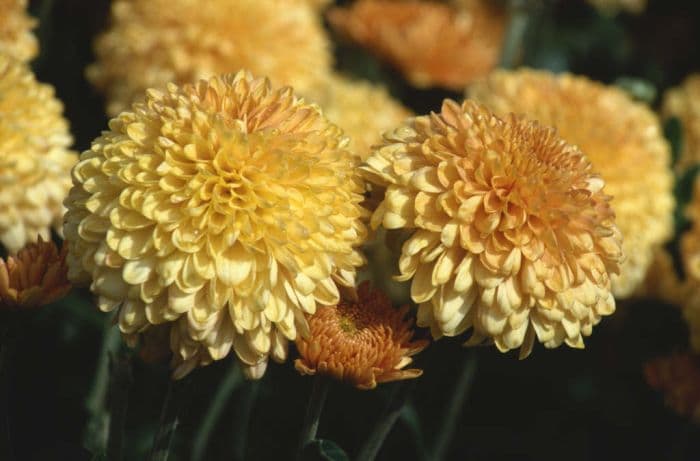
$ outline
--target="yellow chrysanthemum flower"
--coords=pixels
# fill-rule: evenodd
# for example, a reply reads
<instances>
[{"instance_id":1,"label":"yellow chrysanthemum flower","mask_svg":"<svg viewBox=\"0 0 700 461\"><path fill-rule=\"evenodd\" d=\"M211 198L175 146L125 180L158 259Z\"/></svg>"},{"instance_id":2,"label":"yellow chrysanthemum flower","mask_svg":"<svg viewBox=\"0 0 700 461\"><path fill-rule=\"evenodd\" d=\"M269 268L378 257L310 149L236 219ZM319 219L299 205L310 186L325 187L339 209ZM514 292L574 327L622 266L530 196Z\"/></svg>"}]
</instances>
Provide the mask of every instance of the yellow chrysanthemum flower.
<instances>
[{"instance_id":1,"label":"yellow chrysanthemum flower","mask_svg":"<svg viewBox=\"0 0 700 461\"><path fill-rule=\"evenodd\" d=\"M408 305L396 310L387 295L370 288L368 281L358 287L358 299L354 301L344 301L335 306L321 308L309 318L310 334L306 337L299 337L296 342L300 357L295 362L295 367L301 374L310 375L321 374L350 384L360 389L373 389L380 383L421 377L422 369L405 369L412 361L411 357L427 347L428 340L414 340L413 320L407 317Z\"/></svg>"},{"instance_id":2,"label":"yellow chrysanthemum flower","mask_svg":"<svg viewBox=\"0 0 700 461\"><path fill-rule=\"evenodd\" d=\"M38 44L36 38L31 31L35 26L36 22L32 17L27 14L27 0L0 0L0 55L8 56L19 61L28 61L32 59L37 55L38 49Z\"/></svg>"},{"instance_id":3,"label":"yellow chrysanthemum flower","mask_svg":"<svg viewBox=\"0 0 700 461\"><path fill-rule=\"evenodd\" d=\"M663 98L662 111L663 118L677 117L682 125L683 131L681 152L675 166L678 171L683 171L695 165L700 163L700 74L694 74L687 77L681 85L666 91Z\"/></svg>"},{"instance_id":4,"label":"yellow chrysanthemum flower","mask_svg":"<svg viewBox=\"0 0 700 461\"><path fill-rule=\"evenodd\" d=\"M87 77L100 89L106 92L108 102L107 111L112 117L125 109L148 88L162 88L169 82L184 84L214 75L246 69L269 78L277 85L291 85L302 94L306 94L318 85L331 71L331 58L328 40L323 30L317 13L303 0L209 0L204 2L196 0L116 0L112 6L111 28L97 40L95 50L99 61L88 68Z\"/></svg>"},{"instance_id":5,"label":"yellow chrysanthemum flower","mask_svg":"<svg viewBox=\"0 0 700 461\"><path fill-rule=\"evenodd\" d=\"M523 69L515 71L498 71L468 88L468 95L486 105L495 112L502 115L512 112L524 115L543 124L555 127L563 138L581 149L606 182L606 192L613 197L612 204L623 239L623 247L627 260L623 263L620 275L612 277L613 291L616 297L629 297L641 284L657 250L672 234L674 200L672 192L673 176L670 167L670 148L664 137L657 117L645 105L635 102L619 89L594 82L584 77L567 74L555 75L545 71Z\"/></svg>"},{"instance_id":6,"label":"yellow chrysanthemum flower","mask_svg":"<svg viewBox=\"0 0 700 461\"><path fill-rule=\"evenodd\" d=\"M343 77L333 75L323 87L315 92L319 94L317 101L328 119L340 126L351 139L350 149L363 160L369 156L371 146L381 141L382 133L396 126L411 115L410 111L389 95L384 87L366 82L347 79Z\"/></svg>"},{"instance_id":7,"label":"yellow chrysanthemum flower","mask_svg":"<svg viewBox=\"0 0 700 461\"><path fill-rule=\"evenodd\" d=\"M622 10L636 14L642 13L646 8L647 4L647 0L587 0L591 5L603 13L608 14L614 14Z\"/></svg>"},{"instance_id":8,"label":"yellow chrysanthemum flower","mask_svg":"<svg viewBox=\"0 0 700 461\"><path fill-rule=\"evenodd\" d=\"M373 226L414 231L403 245L399 262L400 280L412 279L411 298L419 304L418 326L429 326L434 337L457 335L472 327L472 343L492 337L501 352L521 347L521 356L529 355L536 336L549 349L565 343L573 347L584 347L582 336L591 335L592 327L616 308L610 289L609 273L617 272L621 254L619 233L606 195L602 194L603 180L591 172L591 165L581 151L558 137L555 131L512 115L502 120L471 100L461 105L447 100L439 113L415 118L385 137L384 144L376 148L363 167L369 180L386 188L385 196L372 217Z\"/></svg>"},{"instance_id":9,"label":"yellow chrysanthemum flower","mask_svg":"<svg viewBox=\"0 0 700 461\"><path fill-rule=\"evenodd\" d=\"M482 0L467 0L458 6L415 0L398 1L394 0L359 0L346 7L335 7L329 11L328 18L333 28L394 66L414 85L420 87L438 86L460 90L468 83L485 75L497 65L505 30L505 15L490 2Z\"/></svg>"},{"instance_id":10,"label":"yellow chrysanthemum flower","mask_svg":"<svg viewBox=\"0 0 700 461\"><path fill-rule=\"evenodd\" d=\"M327 121L318 108L296 98L290 88L272 89L266 79L254 79L248 72L241 72L182 86L168 84L167 91L149 90L145 101L110 121L109 128L82 156L73 171L74 186L68 198L65 232L69 247L69 277L75 281L92 279L92 288L103 311L118 310L119 327L125 335L135 335L157 324L171 323L170 339L177 366L175 377L183 376L195 366L225 357L232 346L243 364L256 371L263 368L269 354L280 361L286 357L286 343L308 328L304 315L314 313L317 304L334 305L340 300L336 283L354 287L355 268L364 262L356 247L363 242L366 232L361 219L365 213L359 205L364 187L356 173L357 159L347 149L348 141L339 128Z\"/></svg>"},{"instance_id":11,"label":"yellow chrysanthemum flower","mask_svg":"<svg viewBox=\"0 0 700 461\"><path fill-rule=\"evenodd\" d=\"M62 203L70 187L70 169L77 160L77 155L67 149L72 142L66 121L62 115L63 106L55 96L52 86L37 82L29 67L24 63L0 55L0 242L10 253L14 253L30 242L35 242L39 236L49 241L51 225L60 230L64 211Z\"/></svg>"}]
</instances>

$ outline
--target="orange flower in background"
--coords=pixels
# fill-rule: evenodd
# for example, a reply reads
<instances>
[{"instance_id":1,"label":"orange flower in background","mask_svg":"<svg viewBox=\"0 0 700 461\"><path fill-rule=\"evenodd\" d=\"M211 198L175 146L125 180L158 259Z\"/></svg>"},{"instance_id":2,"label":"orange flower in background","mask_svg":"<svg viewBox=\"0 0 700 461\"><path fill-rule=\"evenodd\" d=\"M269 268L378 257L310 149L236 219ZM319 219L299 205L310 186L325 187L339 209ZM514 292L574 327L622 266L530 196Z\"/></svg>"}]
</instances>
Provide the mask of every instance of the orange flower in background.
<instances>
[{"instance_id":1,"label":"orange flower in background","mask_svg":"<svg viewBox=\"0 0 700 461\"><path fill-rule=\"evenodd\" d=\"M67 278L66 251L66 245L60 252L52 241L45 242L39 237L38 243L31 243L24 248L15 256L9 256L6 261L0 260L0 303L1 307L18 308L32 308L52 303L65 296L70 290L71 286Z\"/></svg>"},{"instance_id":2,"label":"orange flower in background","mask_svg":"<svg viewBox=\"0 0 700 461\"><path fill-rule=\"evenodd\" d=\"M687 77L680 86L667 90L664 94L661 112L663 117L667 119L673 117L678 118L682 125L682 150L676 163L675 168L680 172L684 171L700 162L700 74L694 74Z\"/></svg>"},{"instance_id":3,"label":"orange flower in background","mask_svg":"<svg viewBox=\"0 0 700 461\"><path fill-rule=\"evenodd\" d=\"M497 65L503 40L506 19L503 13L495 9L488 1L474 0L467 2L460 8L434 2L382 0L359 0L346 8L335 7L329 11L328 18L334 29L396 67L414 85L420 87L439 86L460 90L468 83L485 75Z\"/></svg>"},{"instance_id":4,"label":"orange flower in background","mask_svg":"<svg viewBox=\"0 0 700 461\"><path fill-rule=\"evenodd\" d=\"M52 227L60 233L64 209L62 203L71 185L70 170L77 160L77 154L68 148L72 141L67 122L63 117L63 105L55 96L53 87L38 82L27 64L0 54L0 244L12 254L40 236L49 241Z\"/></svg>"},{"instance_id":5,"label":"orange flower in background","mask_svg":"<svg viewBox=\"0 0 700 461\"><path fill-rule=\"evenodd\" d=\"M117 0L112 3L110 28L97 39L95 46L97 62L88 68L87 76L96 87L106 93L108 114L113 116L126 109L136 100L142 98L147 88L164 88L169 81L179 84L189 83L215 75L247 69L257 75L266 76L276 85L291 85L301 94L308 94L327 77L331 70L332 62L330 45L317 13L309 4L309 0L147 0Z\"/></svg>"},{"instance_id":6,"label":"orange flower in background","mask_svg":"<svg viewBox=\"0 0 700 461\"><path fill-rule=\"evenodd\" d=\"M358 301L343 301L336 306L319 308L315 314L308 318L310 334L298 337L296 343L300 356L295 362L295 367L300 373L308 375L320 374L349 383L360 389L373 389L380 383L419 377L423 371L418 369L405 369L412 361L412 357L429 345L427 340L414 340L413 321L408 315L408 305L396 310L386 295L370 288L369 282L364 282L358 287Z\"/></svg>"},{"instance_id":7,"label":"orange flower in background","mask_svg":"<svg viewBox=\"0 0 700 461\"><path fill-rule=\"evenodd\" d=\"M654 359L645 365L644 372L647 383L654 389L664 394L667 405L679 414L693 419L700 422L700 356L687 354L676 354L672 356Z\"/></svg>"},{"instance_id":8,"label":"orange flower in background","mask_svg":"<svg viewBox=\"0 0 700 461\"><path fill-rule=\"evenodd\" d=\"M31 31L35 26L37 21L27 14L27 0L0 0L0 55L7 56L22 61L28 61L32 59L37 55L38 49L38 43L36 38Z\"/></svg>"},{"instance_id":9,"label":"orange flower in background","mask_svg":"<svg viewBox=\"0 0 700 461\"><path fill-rule=\"evenodd\" d=\"M496 113L503 116L512 112L556 128L562 138L580 148L606 183L605 192L613 197L611 204L615 212L617 224L623 236L623 249L627 259L622 264L620 274L612 277L613 292L617 298L629 297L640 287L657 250L672 236L675 201L673 194L674 177L670 168L671 153L657 116L646 105L634 101L619 88L592 81L585 77L568 74L555 75L551 72L527 69L521 69L514 71L496 71L483 80L472 84L467 90L468 96L484 104Z\"/></svg>"},{"instance_id":10,"label":"orange flower in background","mask_svg":"<svg viewBox=\"0 0 700 461\"><path fill-rule=\"evenodd\" d=\"M304 314L312 314L319 305L334 305L340 300L337 285L354 286L356 268L365 262L358 249L367 234L362 219L368 214L360 205L365 187L357 171L358 160L347 148L349 140L317 108L296 97L291 88L272 88L269 81L242 71L181 86L169 84L166 91L148 90L145 103L135 103L133 112L122 112L82 156L73 170L74 185L66 202L65 234L69 247L69 276L73 281L90 282L102 311L118 310L119 329L130 339L156 325L171 323L170 340L176 367L174 377L182 377L195 367L226 357L233 349L251 376L259 377L270 355L279 362L286 358L287 342L308 328Z\"/></svg>"},{"instance_id":11,"label":"orange flower in background","mask_svg":"<svg viewBox=\"0 0 700 461\"><path fill-rule=\"evenodd\" d=\"M372 217L372 226L409 230L413 233L403 245L399 263L399 281L411 280L411 297L419 305L417 325L430 327L434 338L458 335L472 328L471 343L492 339L500 351L520 348L522 358L529 354L536 338L550 349L563 344L583 349L583 336L588 336L602 317L615 311L609 275L618 272L621 259L620 236L608 198L603 192L604 181L592 172L591 164L577 147L559 138L555 131L513 115L501 119L471 100L460 105L447 99L440 112L407 120L403 126L388 134L362 167L368 180L387 189L384 198Z\"/></svg>"}]
</instances>

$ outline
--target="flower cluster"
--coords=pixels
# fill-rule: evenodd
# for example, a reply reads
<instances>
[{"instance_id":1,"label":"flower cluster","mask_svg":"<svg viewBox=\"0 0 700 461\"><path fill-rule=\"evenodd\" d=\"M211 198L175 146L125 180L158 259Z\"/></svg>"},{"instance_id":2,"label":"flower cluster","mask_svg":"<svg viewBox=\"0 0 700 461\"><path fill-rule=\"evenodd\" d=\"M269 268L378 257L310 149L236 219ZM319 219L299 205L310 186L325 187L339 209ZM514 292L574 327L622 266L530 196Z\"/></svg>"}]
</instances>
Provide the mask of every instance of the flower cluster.
<instances>
[{"instance_id":1,"label":"flower cluster","mask_svg":"<svg viewBox=\"0 0 700 461\"><path fill-rule=\"evenodd\" d=\"M70 279L89 282L102 311L119 310L119 327L125 335L137 335L158 324L171 324L170 340L177 366L175 376L183 376L195 366L225 357L232 348L253 376L263 370L268 356L283 361L287 343L309 328L304 314L314 314L317 305L335 305L340 301L337 285L355 285L355 268L364 262L356 248L363 242L366 232L361 220L365 213L361 207L363 184L356 175L357 158L347 149L348 139L320 113L319 109L296 98L290 88L272 89L268 81L240 72L181 86L169 84L166 91L148 90L145 102L111 120L108 128L81 157L73 172L74 186L68 198L65 232L69 245Z\"/></svg>"},{"instance_id":2,"label":"flower cluster","mask_svg":"<svg viewBox=\"0 0 700 461\"><path fill-rule=\"evenodd\" d=\"M94 85L106 92L108 101L107 112L112 116L129 107L132 102L142 97L147 88L162 88L169 82L184 84L214 75L246 69L269 78L277 85L291 85L302 94L307 94L319 85L330 71L331 60L329 43L315 11L308 4L309 0L209 0L204 2L196 0L117 0L112 3L111 26L96 42L95 51L99 61L88 68L88 76Z\"/></svg>"},{"instance_id":3,"label":"flower cluster","mask_svg":"<svg viewBox=\"0 0 700 461\"><path fill-rule=\"evenodd\" d=\"M634 102L621 90L594 82L586 78L569 74L556 75L543 71L523 69L516 71L498 71L467 89L469 96L485 104L498 114L518 113L556 128L561 137L580 148L605 180L607 193L613 196L612 204L624 243L623 248L627 258L622 267L619 277L613 277L613 291L617 297L629 297L642 283L656 251L672 234L672 214L674 206L672 173L670 169L670 148L664 137L657 117L643 104Z\"/></svg>"},{"instance_id":4,"label":"flower cluster","mask_svg":"<svg viewBox=\"0 0 700 461\"><path fill-rule=\"evenodd\" d=\"M327 375L339 380L347 382L361 389L372 389L379 383L414 378L421 376L422 370L404 368L413 361L411 357L424 349L429 343L424 340L413 340L413 321L407 317L408 306L396 310L387 296L380 292L371 290L368 281L358 287L358 301L344 301L333 307L321 307L309 319L310 333L308 337L300 336L295 343L301 357L295 361L295 366L300 373L310 375L316 374Z\"/></svg>"},{"instance_id":5,"label":"flower cluster","mask_svg":"<svg viewBox=\"0 0 700 461\"><path fill-rule=\"evenodd\" d=\"M700 163L700 74L694 74L687 77L680 87L669 89L664 95L662 107L662 113L665 118L677 117L683 126L683 135L682 150L675 166L677 170L682 171Z\"/></svg>"},{"instance_id":6,"label":"flower cluster","mask_svg":"<svg viewBox=\"0 0 700 461\"><path fill-rule=\"evenodd\" d=\"M63 209L62 202L71 186L70 171L78 156L67 148L72 142L66 121L62 115L62 104L55 98L52 86L38 83L27 64L12 59L0 54L0 244L12 254L41 236L46 240L50 240L50 229L52 225L59 231L62 223Z\"/></svg>"},{"instance_id":7,"label":"flower cluster","mask_svg":"<svg viewBox=\"0 0 700 461\"><path fill-rule=\"evenodd\" d=\"M328 16L331 25L338 31L398 68L417 87L440 86L460 90L469 82L486 74L496 66L504 35L505 16L485 0L466 0L459 8L435 2L382 0L359 0L345 8L336 7L330 10Z\"/></svg>"},{"instance_id":8,"label":"flower cluster","mask_svg":"<svg viewBox=\"0 0 700 461\"><path fill-rule=\"evenodd\" d=\"M608 274L618 272L621 257L620 236L608 198L603 192L603 180L592 173L591 165L579 149L558 137L555 131L512 115L502 119L468 99L462 106L446 100L440 113L410 119L402 126L386 136L382 145L376 147L363 168L368 180L387 189L383 200L372 216L372 225L413 231L403 246L399 262L400 280L412 279L411 297L419 305L418 326L429 326L434 337L453 336L473 328L471 342L492 338L500 351L521 348L521 356L529 355L536 337L548 348L565 343L573 347L583 347L583 336L591 335L592 327L616 309Z\"/></svg>"},{"instance_id":9,"label":"flower cluster","mask_svg":"<svg viewBox=\"0 0 700 461\"><path fill-rule=\"evenodd\" d=\"M30 244L24 248L15 256L9 256L6 261L0 260L0 306L12 308L31 308L49 304L65 296L71 288L67 278L66 245L60 252L52 242L45 242L40 238L38 242Z\"/></svg>"},{"instance_id":10,"label":"flower cluster","mask_svg":"<svg viewBox=\"0 0 700 461\"><path fill-rule=\"evenodd\" d=\"M37 41L31 30L35 25L36 21L29 16L26 11L27 5L27 0L0 0L0 55L12 58L21 61L28 61L32 59L36 56L38 49Z\"/></svg>"}]
</instances>

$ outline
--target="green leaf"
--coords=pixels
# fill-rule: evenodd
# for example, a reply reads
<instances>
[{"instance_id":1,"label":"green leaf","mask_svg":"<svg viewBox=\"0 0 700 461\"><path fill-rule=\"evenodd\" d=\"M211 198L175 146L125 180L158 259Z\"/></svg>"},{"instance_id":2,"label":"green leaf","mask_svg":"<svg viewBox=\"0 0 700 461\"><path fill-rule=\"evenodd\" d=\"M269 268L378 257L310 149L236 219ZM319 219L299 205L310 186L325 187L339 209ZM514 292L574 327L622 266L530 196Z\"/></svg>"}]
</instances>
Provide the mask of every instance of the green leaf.
<instances>
[{"instance_id":1,"label":"green leaf","mask_svg":"<svg viewBox=\"0 0 700 461\"><path fill-rule=\"evenodd\" d=\"M680 157L681 152L683 148L683 139L682 124L679 119L675 117L670 117L664 124L664 134L671 146L672 161L672 165L675 165Z\"/></svg>"},{"instance_id":2,"label":"green leaf","mask_svg":"<svg viewBox=\"0 0 700 461\"><path fill-rule=\"evenodd\" d=\"M349 461L349 457L345 451L333 441L324 439L317 439L307 444L302 453L302 461Z\"/></svg>"},{"instance_id":3,"label":"green leaf","mask_svg":"<svg viewBox=\"0 0 700 461\"><path fill-rule=\"evenodd\" d=\"M657 91L654 85L650 82L644 79L624 76L617 79L614 84L629 94L634 99L644 102L648 104L652 104L656 98L657 94Z\"/></svg>"}]
</instances>

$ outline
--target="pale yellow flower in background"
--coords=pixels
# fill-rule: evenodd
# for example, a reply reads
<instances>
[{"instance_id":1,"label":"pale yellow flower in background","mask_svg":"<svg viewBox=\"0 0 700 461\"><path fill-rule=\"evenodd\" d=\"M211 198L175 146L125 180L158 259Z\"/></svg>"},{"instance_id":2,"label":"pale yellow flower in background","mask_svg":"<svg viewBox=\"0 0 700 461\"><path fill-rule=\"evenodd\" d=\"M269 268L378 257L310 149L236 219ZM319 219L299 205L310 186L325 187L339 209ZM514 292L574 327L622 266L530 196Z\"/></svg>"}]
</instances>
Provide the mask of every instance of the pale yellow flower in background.
<instances>
[{"instance_id":1,"label":"pale yellow flower in background","mask_svg":"<svg viewBox=\"0 0 700 461\"><path fill-rule=\"evenodd\" d=\"M514 71L496 71L486 79L470 86L467 92L468 96L482 102L498 114L504 115L513 112L556 128L562 138L580 148L606 182L606 193L613 197L611 204L616 214L616 222L623 236L623 247L626 258L619 275L612 278L614 295L619 298L629 297L639 288L654 257L655 251L672 236L674 200L672 191L674 180L670 167L671 153L658 119L646 105L635 102L620 89L595 82L584 77L567 74L556 75L545 71L522 69Z\"/></svg>"},{"instance_id":2,"label":"pale yellow flower in background","mask_svg":"<svg viewBox=\"0 0 700 461\"><path fill-rule=\"evenodd\" d=\"M590 4L604 14L614 14L622 10L628 12L635 14L640 14L647 8L647 0L587 0L589 4Z\"/></svg>"},{"instance_id":3,"label":"pale yellow flower in background","mask_svg":"<svg viewBox=\"0 0 700 461\"><path fill-rule=\"evenodd\" d=\"M411 111L389 95L383 86L364 81L349 79L339 75L333 75L326 84L315 91L318 95L316 99L328 119L339 126L351 140L350 149L363 160L369 156L371 146L381 141L381 134L398 125L406 118L412 115Z\"/></svg>"},{"instance_id":4,"label":"pale yellow flower in background","mask_svg":"<svg viewBox=\"0 0 700 461\"><path fill-rule=\"evenodd\" d=\"M385 136L383 144L375 149L362 168L369 180L386 188L385 197L371 218L373 226L413 230L402 248L398 280L411 280L411 297L418 305L418 326L429 326L434 337L458 335L472 328L471 344L492 338L500 351L520 348L521 358L529 354L536 338L550 349L565 343L571 347L584 348L583 337L591 334L593 326L616 309L608 274L618 272L621 258L620 235L600 177L595 175L582 151L558 137L554 130L511 115L502 120L471 100L461 105L447 100L439 113L417 117Z\"/></svg>"},{"instance_id":5,"label":"pale yellow flower in background","mask_svg":"<svg viewBox=\"0 0 700 461\"><path fill-rule=\"evenodd\" d=\"M55 97L53 87L37 82L27 64L0 54L0 245L5 247L10 253L14 253L30 242L36 242L38 235L49 241L51 226L60 232L64 210L62 202L71 186L70 170L77 160L77 154L67 149L72 142L67 123L62 114L63 107L60 101Z\"/></svg>"},{"instance_id":6,"label":"pale yellow flower in background","mask_svg":"<svg viewBox=\"0 0 700 461\"><path fill-rule=\"evenodd\" d=\"M458 7L440 3L415 0L398 1L394 0L359 0L346 7L335 7L328 11L328 18L334 29L395 67L416 87L438 86L460 90L468 83L485 75L497 65L503 40L506 20L505 15L487 0L468 0Z\"/></svg>"},{"instance_id":7,"label":"pale yellow flower in background","mask_svg":"<svg viewBox=\"0 0 700 461\"><path fill-rule=\"evenodd\" d=\"M318 374L349 383L360 389L373 389L380 383L415 378L422 375L422 369L405 369L412 361L412 357L429 345L427 340L414 340L413 321L408 314L408 305L396 310L387 295L370 288L369 282L364 282L359 286L356 301L344 301L335 306L319 308L315 314L309 317L310 335L298 338L296 343L300 358L295 361L295 367L301 374L310 375Z\"/></svg>"},{"instance_id":8,"label":"pale yellow flower in background","mask_svg":"<svg viewBox=\"0 0 700 461\"><path fill-rule=\"evenodd\" d=\"M68 198L65 232L69 247L69 277L76 281L90 281L101 311L117 310L119 327L130 339L154 325L171 323L170 340L176 367L174 377L181 377L199 365L224 358L233 348L250 376L259 377L270 355L277 360L286 359L287 341L296 339L298 332L309 332L305 314L312 314L318 305L335 305L340 301L336 283L353 287L356 269L365 260L357 250L367 234L361 219L367 214L360 205L365 187L357 174L357 159L347 148L348 140L339 128L328 121L317 106L306 104L294 95L291 88L273 89L266 79L255 79L247 71L184 85L169 84L166 91L148 90L145 102L111 120L108 128L82 156L73 171L74 186Z\"/></svg>"},{"instance_id":9,"label":"pale yellow flower in background","mask_svg":"<svg viewBox=\"0 0 700 461\"><path fill-rule=\"evenodd\" d=\"M268 77L275 85L291 85L302 94L306 94L323 81L331 71L332 61L329 42L323 29L319 16L308 4L308 0L147 0L116 0L112 5L110 28L98 38L94 47L98 61L87 69L88 78L95 86L106 93L108 114L113 116L126 109L149 88L163 88L168 81L180 84L193 82L214 75L248 69L256 74Z\"/></svg>"},{"instance_id":10,"label":"pale yellow flower in background","mask_svg":"<svg viewBox=\"0 0 700 461\"><path fill-rule=\"evenodd\" d=\"M8 256L6 261L0 259L0 308L20 308L25 309L38 307L57 301L68 293L71 287L67 278L66 247L59 251L52 241L44 242L40 237L38 243L30 243L14 256Z\"/></svg>"},{"instance_id":11,"label":"pale yellow flower in background","mask_svg":"<svg viewBox=\"0 0 700 461\"><path fill-rule=\"evenodd\" d=\"M36 25L36 20L31 17L27 12L27 0L0 0L0 55L8 56L14 59L22 61L28 61L36 57L38 50L38 43L36 38L31 31Z\"/></svg>"},{"instance_id":12,"label":"pale yellow flower in background","mask_svg":"<svg viewBox=\"0 0 700 461\"><path fill-rule=\"evenodd\" d=\"M682 172L700 163L700 74L694 74L687 77L680 86L669 89L664 93L661 114L666 119L673 117L678 118L682 126L682 149L675 165L677 171Z\"/></svg>"}]
</instances>

